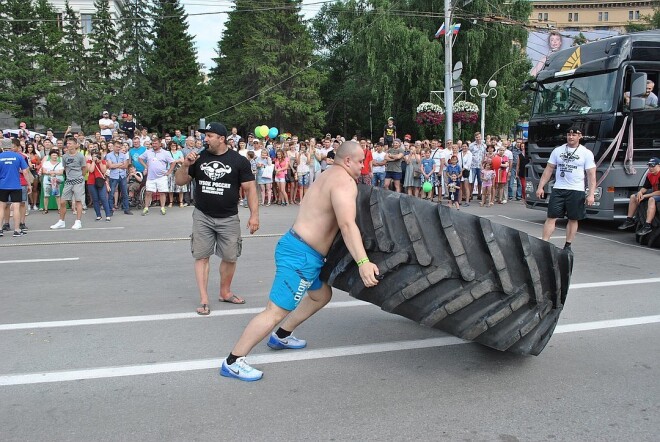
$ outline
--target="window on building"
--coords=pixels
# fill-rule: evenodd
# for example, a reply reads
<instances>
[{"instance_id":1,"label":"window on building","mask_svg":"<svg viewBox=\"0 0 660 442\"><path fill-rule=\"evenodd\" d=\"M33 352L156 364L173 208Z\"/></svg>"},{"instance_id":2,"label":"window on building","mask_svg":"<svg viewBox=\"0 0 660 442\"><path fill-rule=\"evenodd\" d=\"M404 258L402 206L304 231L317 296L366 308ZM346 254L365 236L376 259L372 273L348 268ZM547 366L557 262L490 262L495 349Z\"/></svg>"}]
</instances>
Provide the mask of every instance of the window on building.
<instances>
[{"instance_id":1,"label":"window on building","mask_svg":"<svg viewBox=\"0 0 660 442\"><path fill-rule=\"evenodd\" d=\"M574 21L577 22L578 22L579 19L578 14L579 13L574 13L573 16Z\"/></svg>"},{"instance_id":2,"label":"window on building","mask_svg":"<svg viewBox=\"0 0 660 442\"><path fill-rule=\"evenodd\" d=\"M609 14L608 12L604 12L604 21L608 21L609 19Z\"/></svg>"},{"instance_id":3,"label":"window on building","mask_svg":"<svg viewBox=\"0 0 660 442\"><path fill-rule=\"evenodd\" d=\"M635 12L635 19L638 20L640 19L640 11L638 10L636 11Z\"/></svg>"},{"instance_id":4,"label":"window on building","mask_svg":"<svg viewBox=\"0 0 660 442\"><path fill-rule=\"evenodd\" d=\"M548 13L544 13L543 15L543 19L544 21L548 21Z\"/></svg>"},{"instance_id":5,"label":"window on building","mask_svg":"<svg viewBox=\"0 0 660 442\"><path fill-rule=\"evenodd\" d=\"M633 11L629 11L629 16L628 20L633 20L634 15L633 14L634 12Z\"/></svg>"},{"instance_id":6,"label":"window on building","mask_svg":"<svg viewBox=\"0 0 660 442\"><path fill-rule=\"evenodd\" d=\"M599 23L601 21L603 21L603 14L602 12L598 12L598 19Z\"/></svg>"},{"instance_id":7,"label":"window on building","mask_svg":"<svg viewBox=\"0 0 660 442\"><path fill-rule=\"evenodd\" d=\"M538 13L538 21L542 21L543 19L543 15L542 13ZM631 16L631 20L632 18L632 11L630 12Z\"/></svg>"},{"instance_id":8,"label":"window on building","mask_svg":"<svg viewBox=\"0 0 660 442\"><path fill-rule=\"evenodd\" d=\"M81 14L81 26L83 35L90 34L92 33L92 14Z\"/></svg>"},{"instance_id":9,"label":"window on building","mask_svg":"<svg viewBox=\"0 0 660 442\"><path fill-rule=\"evenodd\" d=\"M573 13L568 13L568 21L571 22L573 21Z\"/></svg>"}]
</instances>

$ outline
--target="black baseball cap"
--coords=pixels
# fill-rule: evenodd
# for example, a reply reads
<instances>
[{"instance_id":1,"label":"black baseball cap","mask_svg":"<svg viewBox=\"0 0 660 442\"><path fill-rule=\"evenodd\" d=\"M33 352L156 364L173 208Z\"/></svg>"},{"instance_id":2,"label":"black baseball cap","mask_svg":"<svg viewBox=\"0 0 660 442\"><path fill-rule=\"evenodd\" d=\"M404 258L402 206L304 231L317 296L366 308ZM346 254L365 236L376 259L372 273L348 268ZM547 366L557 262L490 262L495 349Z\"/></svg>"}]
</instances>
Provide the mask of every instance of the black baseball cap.
<instances>
[{"instance_id":1,"label":"black baseball cap","mask_svg":"<svg viewBox=\"0 0 660 442\"><path fill-rule=\"evenodd\" d=\"M659 165L660 163L660 158L656 157L651 157L647 164L649 167L653 167Z\"/></svg>"},{"instance_id":2,"label":"black baseball cap","mask_svg":"<svg viewBox=\"0 0 660 442\"><path fill-rule=\"evenodd\" d=\"M579 126L575 124L573 124L567 131L567 133L571 133L582 134L581 130Z\"/></svg>"},{"instance_id":3,"label":"black baseball cap","mask_svg":"<svg viewBox=\"0 0 660 442\"><path fill-rule=\"evenodd\" d=\"M205 129L199 129L199 132L204 133L214 133L221 136L227 137L228 133L226 128L222 123L216 122L212 122L208 124L207 125Z\"/></svg>"}]
</instances>

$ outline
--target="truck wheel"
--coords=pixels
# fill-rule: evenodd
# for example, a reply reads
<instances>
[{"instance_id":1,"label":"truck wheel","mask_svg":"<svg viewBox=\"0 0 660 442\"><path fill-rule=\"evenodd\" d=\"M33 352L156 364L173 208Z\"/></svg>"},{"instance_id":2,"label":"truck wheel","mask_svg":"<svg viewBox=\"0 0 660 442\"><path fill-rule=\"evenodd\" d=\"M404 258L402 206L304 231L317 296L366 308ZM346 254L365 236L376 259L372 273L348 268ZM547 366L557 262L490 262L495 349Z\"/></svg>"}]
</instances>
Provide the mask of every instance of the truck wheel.
<instances>
[{"instance_id":1,"label":"truck wheel","mask_svg":"<svg viewBox=\"0 0 660 442\"><path fill-rule=\"evenodd\" d=\"M358 268L339 234L332 245L320 277L332 286L348 292L351 296L380 306L383 310L409 318L421 324L440 329L461 338L474 341L502 351L538 355L551 337L566 299L573 263L573 254L560 249L550 243L511 228L496 224L487 219L460 212L438 204L374 187L359 185L357 222L370 260L378 266L382 280L374 287L366 289L359 276Z\"/></svg>"}]
</instances>

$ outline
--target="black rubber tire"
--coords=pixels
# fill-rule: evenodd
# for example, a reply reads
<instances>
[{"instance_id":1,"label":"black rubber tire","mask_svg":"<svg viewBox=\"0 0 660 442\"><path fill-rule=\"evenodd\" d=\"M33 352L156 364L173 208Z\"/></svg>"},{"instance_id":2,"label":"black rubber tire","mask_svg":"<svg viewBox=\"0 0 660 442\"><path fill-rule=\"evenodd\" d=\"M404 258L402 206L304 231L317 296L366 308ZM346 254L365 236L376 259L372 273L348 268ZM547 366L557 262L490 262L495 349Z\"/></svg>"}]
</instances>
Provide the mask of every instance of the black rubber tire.
<instances>
[{"instance_id":1,"label":"black rubber tire","mask_svg":"<svg viewBox=\"0 0 660 442\"><path fill-rule=\"evenodd\" d=\"M443 330L463 339L471 340L496 349L521 354L539 355L551 337L566 299L573 263L573 254L560 249L552 244L511 228L493 223L487 219L468 214L417 198L369 186L360 185L357 203L358 210L357 221L370 260L378 265L382 279L376 287L365 288L359 276L358 268L339 234L332 246L320 277L330 285L348 292L351 296L380 306L383 310L403 316L425 325Z\"/></svg>"},{"instance_id":2,"label":"black rubber tire","mask_svg":"<svg viewBox=\"0 0 660 442\"><path fill-rule=\"evenodd\" d=\"M653 231L646 235L646 244L648 247L655 248L660 248L660 228L656 227Z\"/></svg>"}]
</instances>

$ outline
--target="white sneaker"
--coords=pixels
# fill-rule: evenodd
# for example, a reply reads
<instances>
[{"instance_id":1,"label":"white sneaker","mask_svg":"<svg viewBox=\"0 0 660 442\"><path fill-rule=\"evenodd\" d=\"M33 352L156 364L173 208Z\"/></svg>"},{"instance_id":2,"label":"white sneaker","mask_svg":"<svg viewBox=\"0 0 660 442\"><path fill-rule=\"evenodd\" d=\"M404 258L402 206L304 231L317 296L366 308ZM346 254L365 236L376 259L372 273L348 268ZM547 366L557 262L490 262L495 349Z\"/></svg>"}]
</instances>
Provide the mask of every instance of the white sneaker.
<instances>
[{"instance_id":1,"label":"white sneaker","mask_svg":"<svg viewBox=\"0 0 660 442\"><path fill-rule=\"evenodd\" d=\"M506 204L507 202L506 198L505 200L504 198L502 201L502 204Z\"/></svg>"},{"instance_id":2,"label":"white sneaker","mask_svg":"<svg viewBox=\"0 0 660 442\"><path fill-rule=\"evenodd\" d=\"M82 229L82 225L80 220L76 220L73 225L72 228L72 229L77 230Z\"/></svg>"},{"instance_id":3,"label":"white sneaker","mask_svg":"<svg viewBox=\"0 0 660 442\"><path fill-rule=\"evenodd\" d=\"M65 223L66 222L62 220L58 220L58 222L53 225L50 226L50 229L63 229L66 227Z\"/></svg>"}]
</instances>

